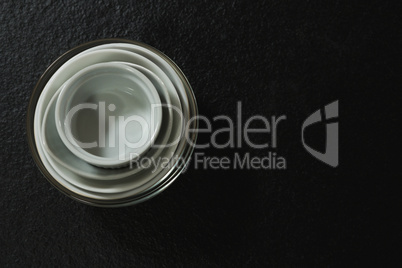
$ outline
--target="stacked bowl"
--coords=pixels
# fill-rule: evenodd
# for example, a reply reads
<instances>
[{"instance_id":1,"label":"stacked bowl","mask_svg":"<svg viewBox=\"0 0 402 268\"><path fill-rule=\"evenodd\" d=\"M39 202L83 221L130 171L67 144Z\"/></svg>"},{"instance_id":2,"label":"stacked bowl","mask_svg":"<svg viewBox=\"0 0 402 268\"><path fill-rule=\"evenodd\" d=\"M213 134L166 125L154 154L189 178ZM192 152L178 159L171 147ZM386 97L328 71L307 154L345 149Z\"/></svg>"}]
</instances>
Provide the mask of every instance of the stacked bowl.
<instances>
[{"instance_id":1,"label":"stacked bowl","mask_svg":"<svg viewBox=\"0 0 402 268\"><path fill-rule=\"evenodd\" d=\"M28 143L35 162L46 178L59 190L76 200L96 206L112 207L130 205L144 201L161 192L184 170L190 158L197 136L197 106L193 92L185 76L172 60L157 50L142 43L121 39L103 39L84 44L69 51L56 60L45 72L38 82L32 94L28 109L27 127Z\"/></svg>"}]
</instances>

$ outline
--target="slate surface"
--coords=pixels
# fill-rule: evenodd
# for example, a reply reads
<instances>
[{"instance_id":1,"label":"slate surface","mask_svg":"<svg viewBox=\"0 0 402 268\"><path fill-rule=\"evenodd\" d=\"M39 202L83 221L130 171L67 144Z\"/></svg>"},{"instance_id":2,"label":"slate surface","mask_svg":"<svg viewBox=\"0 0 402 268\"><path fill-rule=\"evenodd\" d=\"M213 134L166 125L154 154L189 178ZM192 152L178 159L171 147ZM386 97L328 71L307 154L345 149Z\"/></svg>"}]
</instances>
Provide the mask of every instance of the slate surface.
<instances>
[{"instance_id":1,"label":"slate surface","mask_svg":"<svg viewBox=\"0 0 402 268\"><path fill-rule=\"evenodd\" d=\"M0 7L1 170L0 177L0 266L200 266L290 266L311 265L320 266L394 263L392 243L400 241L400 185L393 184L402 176L397 164L401 156L391 154L401 147L396 127L400 119L398 71L396 67L400 53L400 4L396 1L331 2L317 1L137 1L127 4L104 1L38 1L26 3L14 3L2 1ZM208 117L224 114L234 118L236 114L236 102L242 101L244 119L254 115L286 115L287 119L278 129L279 143L276 152L287 159L287 170L202 170L192 167L159 196L137 206L115 209L94 208L70 200L51 186L40 173L30 155L26 141L25 121L27 104L33 87L48 65L64 52L84 42L111 36L142 41L157 48L173 59L188 77L198 101L200 113ZM335 100L340 102L340 166L332 168L316 160L303 149L300 139L300 126L309 114ZM208 156L234 156L235 152L263 157L268 151L242 148L196 150ZM255 135L255 141L262 142L269 140L269 136ZM202 135L199 142L206 142L211 137ZM311 137L321 137L322 129ZM213 128L224 126L217 122Z\"/></svg>"}]
</instances>

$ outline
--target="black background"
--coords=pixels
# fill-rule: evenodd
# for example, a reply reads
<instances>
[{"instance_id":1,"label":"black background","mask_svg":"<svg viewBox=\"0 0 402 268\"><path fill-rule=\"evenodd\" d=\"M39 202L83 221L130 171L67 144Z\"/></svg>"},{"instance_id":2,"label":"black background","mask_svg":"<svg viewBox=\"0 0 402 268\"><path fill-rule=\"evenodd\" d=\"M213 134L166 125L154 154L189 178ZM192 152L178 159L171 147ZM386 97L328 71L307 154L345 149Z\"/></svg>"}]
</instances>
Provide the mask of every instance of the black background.
<instances>
[{"instance_id":1,"label":"black background","mask_svg":"<svg viewBox=\"0 0 402 268\"><path fill-rule=\"evenodd\" d=\"M400 60L401 42L399 1L331 1L138 1L128 4L100 1L39 1L32 3L0 2L1 167L0 172L0 266L28 265L41 266L69 265L74 266L258 266L343 265L396 263L393 253L401 252L395 243L401 240L400 186L394 182L401 178L398 127L400 116L400 70L395 67ZM41 74L62 53L84 42L109 37L120 37L144 42L162 51L177 63L189 79L197 98L200 114L210 117L222 114L235 117L237 101L242 101L244 119L256 114L267 116L287 115L287 119L279 127L277 153L287 159L287 170L195 170L194 165L164 192L153 199L136 206L114 209L95 208L78 203L64 196L51 186L40 173L30 155L26 141L25 117L30 94ZM301 123L314 111L335 100L340 100L340 165L335 169L315 159L303 149L300 138ZM248 153L252 156L265 156L267 151L245 147L221 150L213 149L197 150L208 156L233 156L235 152ZM324 127L311 134L310 141L320 147ZM254 135L255 142L269 141L269 136ZM207 142L210 137L202 135L199 142Z\"/></svg>"}]
</instances>

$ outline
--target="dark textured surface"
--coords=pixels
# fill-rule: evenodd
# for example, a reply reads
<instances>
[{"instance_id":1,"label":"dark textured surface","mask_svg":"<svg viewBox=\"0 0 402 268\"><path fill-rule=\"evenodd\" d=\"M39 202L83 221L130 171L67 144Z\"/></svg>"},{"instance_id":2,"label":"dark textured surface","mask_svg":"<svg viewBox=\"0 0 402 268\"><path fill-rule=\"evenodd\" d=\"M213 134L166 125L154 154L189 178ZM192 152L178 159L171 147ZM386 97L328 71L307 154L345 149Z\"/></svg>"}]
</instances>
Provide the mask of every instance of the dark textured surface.
<instances>
[{"instance_id":1,"label":"dark textured surface","mask_svg":"<svg viewBox=\"0 0 402 268\"><path fill-rule=\"evenodd\" d=\"M400 120L399 92L401 84L396 81L401 72L395 68L400 54L400 6L397 1L363 1L359 4L335 1L330 4L319 1L238 1L222 3L215 1L153 2L137 1L130 4L120 4L103 1L38 1L34 3L15 3L1 1L0 8L1 169L0 184L0 266L66 266L199 266L328 265L394 262L391 245L400 240L400 188L394 182L401 177L401 171L397 169L400 156L392 157L391 151L400 147L399 135L394 127ZM52 188L40 173L31 159L25 139L25 120L27 104L34 85L49 64L65 51L84 42L107 37L118 37L141 41L156 47L174 60L187 76L197 97L200 113L209 117L220 114L235 116L236 102L242 100L244 118L259 113L267 116L286 114L288 119L279 132L279 144L277 152L287 158L289 168L285 171L247 170L196 170L192 167L158 197L137 206L117 209L105 209L90 207L71 200ZM300 127L304 119L318 108L336 99L340 100L340 167L333 169L314 159L302 147L300 141ZM225 150L205 149L205 155L232 156L237 150L259 156L265 155L266 151L244 148ZM201 135L200 142L209 138ZM258 136L260 142L266 138Z\"/></svg>"}]
</instances>

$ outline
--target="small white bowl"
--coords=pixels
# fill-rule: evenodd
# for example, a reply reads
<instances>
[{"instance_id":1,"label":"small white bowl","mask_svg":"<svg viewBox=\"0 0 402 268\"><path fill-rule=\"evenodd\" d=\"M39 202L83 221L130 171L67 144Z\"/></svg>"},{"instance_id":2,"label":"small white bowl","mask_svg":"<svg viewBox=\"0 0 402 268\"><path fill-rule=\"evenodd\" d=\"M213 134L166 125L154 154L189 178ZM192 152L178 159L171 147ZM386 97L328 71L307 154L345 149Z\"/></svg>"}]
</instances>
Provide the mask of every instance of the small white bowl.
<instances>
[{"instance_id":1,"label":"small white bowl","mask_svg":"<svg viewBox=\"0 0 402 268\"><path fill-rule=\"evenodd\" d=\"M93 165L106 168L116 168L126 166L133 157L140 157L152 146L159 132L162 120L161 100L154 86L144 74L124 64L110 63L100 63L88 67L78 72L62 86L61 91L56 103L55 116L57 131L66 147L79 158Z\"/></svg>"},{"instance_id":2,"label":"small white bowl","mask_svg":"<svg viewBox=\"0 0 402 268\"><path fill-rule=\"evenodd\" d=\"M99 168L83 161L70 152L64 144L58 134L55 119L55 108L56 102L61 90L61 87L54 95L48 104L44 115L41 133L42 133L42 143L49 156L59 164L85 178L101 180L117 180L137 173L143 169L143 167L136 168L131 167L116 169L111 169ZM163 107L162 123L161 126L160 133L155 141L156 149L148 151L146 155L147 157L157 159L161 154L164 148L158 144L166 144L170 136L172 128L173 117L170 98L165 84L152 72L141 66L129 63L119 62L112 62L114 63L125 64L140 71L147 76L154 85L158 92L163 105L168 105L168 107Z\"/></svg>"}]
</instances>

